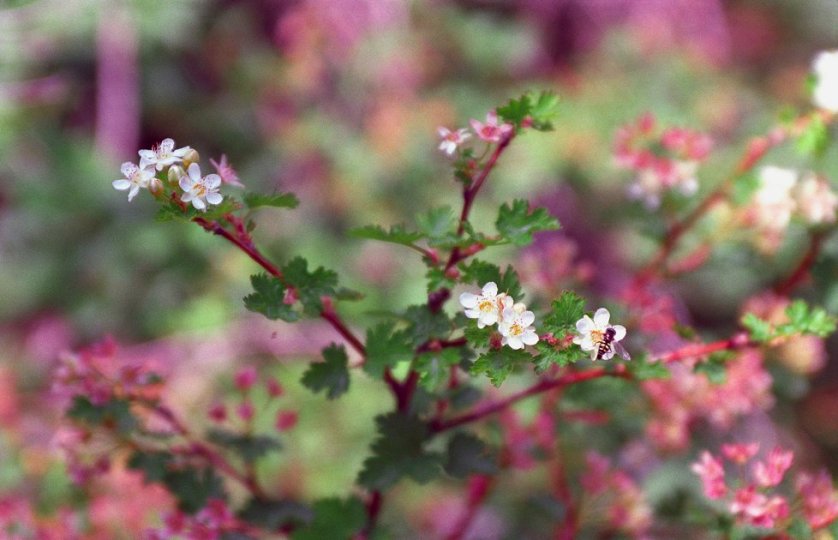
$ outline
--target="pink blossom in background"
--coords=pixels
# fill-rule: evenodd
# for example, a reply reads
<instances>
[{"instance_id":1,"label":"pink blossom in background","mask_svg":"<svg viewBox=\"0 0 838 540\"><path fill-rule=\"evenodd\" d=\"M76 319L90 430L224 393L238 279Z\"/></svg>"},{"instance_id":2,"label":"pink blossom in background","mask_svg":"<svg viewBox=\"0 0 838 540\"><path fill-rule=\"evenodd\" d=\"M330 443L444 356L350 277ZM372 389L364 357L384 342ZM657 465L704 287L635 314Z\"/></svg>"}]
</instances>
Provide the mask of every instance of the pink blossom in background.
<instances>
[{"instance_id":1,"label":"pink blossom in background","mask_svg":"<svg viewBox=\"0 0 838 540\"><path fill-rule=\"evenodd\" d=\"M700 457L700 461L692 465L691 470L698 475L702 483L705 496L712 500L723 498L727 493L723 465L714 456L707 451L703 451Z\"/></svg>"},{"instance_id":2,"label":"pink blossom in background","mask_svg":"<svg viewBox=\"0 0 838 540\"><path fill-rule=\"evenodd\" d=\"M758 484L763 487L770 487L778 485L782 481L794 458L794 453L790 451L785 451L779 448L776 448L771 450L766 459L755 464L753 472L753 476Z\"/></svg>"},{"instance_id":3,"label":"pink blossom in background","mask_svg":"<svg viewBox=\"0 0 838 540\"><path fill-rule=\"evenodd\" d=\"M838 498L830 476L825 470L821 470L817 474L801 473L796 477L795 485L803 502L804 515L812 528L817 529L827 526L838 518Z\"/></svg>"}]
</instances>

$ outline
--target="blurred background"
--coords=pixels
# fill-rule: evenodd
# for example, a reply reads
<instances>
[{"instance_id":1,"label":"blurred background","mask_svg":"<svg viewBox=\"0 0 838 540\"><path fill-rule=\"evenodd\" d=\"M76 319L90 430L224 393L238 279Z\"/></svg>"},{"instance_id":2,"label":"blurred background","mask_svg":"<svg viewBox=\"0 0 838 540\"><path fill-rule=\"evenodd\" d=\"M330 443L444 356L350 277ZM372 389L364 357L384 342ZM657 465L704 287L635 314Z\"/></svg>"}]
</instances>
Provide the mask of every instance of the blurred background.
<instances>
[{"instance_id":1,"label":"blurred background","mask_svg":"<svg viewBox=\"0 0 838 540\"><path fill-rule=\"evenodd\" d=\"M499 251L488 258L517 266L536 306L569 285L607 296L652 250L661 223L624 195L629 176L613 166L612 143L615 129L651 109L664 124L685 126L712 134L717 149L699 177L701 194L721 181L742 150L745 137L766 131L784 111L810 107L804 84L815 52L838 46L838 0L226 0L0 0L0 494L25 492L45 513L74 497L52 443L60 412L49 399L49 374L60 352L110 335L123 344L126 357L150 359L169 377L176 408L199 418L228 382L235 365L256 364L281 378L301 421L283 456L264 466L282 489L308 497L348 492L372 434L371 415L392 406L386 393L359 374L349 395L335 404L299 391L300 363L336 337L316 322L290 326L253 317L241 305L256 267L239 252L196 227L154 221L154 201L144 193L132 202L111 187L121 164L166 137L199 150L204 170L225 155L249 191L295 191L302 203L296 211L261 211L255 241L278 262L299 253L342 274L342 284L365 293L365 300L341 308L359 329L374 320L371 311L401 308L425 300L424 268L400 247L347 238L348 229L367 224L412 223L414 214L433 205L459 205L459 192L445 157L437 151L436 126L460 127L527 89L557 91L564 102L556 133L527 135L509 150L473 212L476 225L490 228L499 202L521 197L549 207L565 227L524 252ZM700 274L671 285L684 320L709 331L729 329L742 302L788 268L801 250L793 230L787 243L771 258L735 245L720 251ZM834 271L838 247L833 238L818 269L825 276L806 292L833 312L838 311ZM427 492L411 484L398 486L412 528L422 531ZM828 390L812 408L831 422L838 405ZM770 160L791 167L802 163L800 155L781 149ZM823 158L820 169L838 179L835 148ZM838 449L837 433L822 429L821 447ZM342 435L324 440L324 422ZM435 486L454 500L456 488Z\"/></svg>"}]
</instances>

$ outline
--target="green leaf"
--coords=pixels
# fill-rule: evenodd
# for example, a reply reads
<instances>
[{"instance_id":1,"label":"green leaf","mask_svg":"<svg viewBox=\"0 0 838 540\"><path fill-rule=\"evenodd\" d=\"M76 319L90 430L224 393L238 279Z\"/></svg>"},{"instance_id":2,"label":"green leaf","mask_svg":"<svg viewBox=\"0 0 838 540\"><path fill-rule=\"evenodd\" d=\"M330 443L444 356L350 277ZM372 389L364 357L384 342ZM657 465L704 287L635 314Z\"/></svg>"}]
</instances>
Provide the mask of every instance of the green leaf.
<instances>
[{"instance_id":1,"label":"green leaf","mask_svg":"<svg viewBox=\"0 0 838 540\"><path fill-rule=\"evenodd\" d=\"M311 363L303 375L301 383L315 393L326 390L327 399L334 399L342 395L348 390L350 382L350 376L348 368L348 359L344 346L332 344L322 351L324 362L316 363Z\"/></svg>"},{"instance_id":2,"label":"green leaf","mask_svg":"<svg viewBox=\"0 0 838 540\"><path fill-rule=\"evenodd\" d=\"M658 361L650 361L649 357L645 354L640 354L631 361L625 364L628 368L634 379L639 380L666 379L670 378L671 374L665 363Z\"/></svg>"},{"instance_id":3,"label":"green leaf","mask_svg":"<svg viewBox=\"0 0 838 540\"><path fill-rule=\"evenodd\" d=\"M523 350L514 350L508 347L503 347L500 349L494 349L480 355L470 368L471 373L476 375L482 373L488 376L491 383L498 388L511 373L515 367L530 360L532 356Z\"/></svg>"},{"instance_id":4,"label":"green leaf","mask_svg":"<svg viewBox=\"0 0 838 540\"><path fill-rule=\"evenodd\" d=\"M544 340L540 340L536 345L539 354L532 359L535 369L537 373L542 373L554 365L565 366L572 364L590 355L585 353L575 345L571 345L567 347L555 347Z\"/></svg>"},{"instance_id":5,"label":"green leaf","mask_svg":"<svg viewBox=\"0 0 838 540\"><path fill-rule=\"evenodd\" d=\"M462 410L473 405L479 401L483 394L478 388L465 384L461 384L456 387L445 392L445 396L448 400L450 405L453 410Z\"/></svg>"},{"instance_id":6,"label":"green leaf","mask_svg":"<svg viewBox=\"0 0 838 540\"><path fill-rule=\"evenodd\" d=\"M366 346L366 359L363 366L365 371L374 378L380 378L387 367L393 367L399 362L411 359L413 355L413 347L409 334L404 331L394 331L394 324L390 322L384 322L367 331Z\"/></svg>"},{"instance_id":7,"label":"green leaf","mask_svg":"<svg viewBox=\"0 0 838 540\"><path fill-rule=\"evenodd\" d=\"M563 291L560 297L552 302L551 310L543 319L542 330L553 333L555 337L560 338L575 330L575 324L584 316L585 300L574 292L570 291Z\"/></svg>"},{"instance_id":8,"label":"green leaf","mask_svg":"<svg viewBox=\"0 0 838 540\"><path fill-rule=\"evenodd\" d=\"M531 115L532 109L532 101L529 94L525 94L517 98L511 99L504 105L497 108L496 112L499 118L508 123L513 124L516 128L520 128L524 119Z\"/></svg>"},{"instance_id":9,"label":"green leaf","mask_svg":"<svg viewBox=\"0 0 838 540\"><path fill-rule=\"evenodd\" d=\"M418 346L434 338L439 339L443 338L452 332L452 322L445 313L441 311L436 313L431 312L425 304L409 306L402 316L409 323L405 331L409 335L414 346Z\"/></svg>"},{"instance_id":10,"label":"green leaf","mask_svg":"<svg viewBox=\"0 0 838 540\"><path fill-rule=\"evenodd\" d=\"M140 471L144 474L145 483L162 482L170 467L174 460L172 453L161 451L135 451L129 458L127 462L128 468Z\"/></svg>"},{"instance_id":11,"label":"green leaf","mask_svg":"<svg viewBox=\"0 0 838 540\"><path fill-rule=\"evenodd\" d=\"M431 267L426 271L427 289L428 293L444 288L451 288L457 284L457 281L446 274L444 268L436 267Z\"/></svg>"},{"instance_id":12,"label":"green leaf","mask_svg":"<svg viewBox=\"0 0 838 540\"><path fill-rule=\"evenodd\" d=\"M474 259L468 264L461 265L460 268L462 275L461 281L464 283L473 283L481 287L488 282L496 282L499 292L503 292L511 296L517 301L521 301L524 295L517 274L510 264L502 274L498 266L478 259Z\"/></svg>"},{"instance_id":13,"label":"green leaf","mask_svg":"<svg viewBox=\"0 0 838 540\"><path fill-rule=\"evenodd\" d=\"M245 463L253 463L271 452L275 452L280 450L282 446L277 438L273 436L267 435L243 434L220 428L213 428L207 432L207 439L217 445L225 448L240 456Z\"/></svg>"},{"instance_id":14,"label":"green leaf","mask_svg":"<svg viewBox=\"0 0 838 540\"><path fill-rule=\"evenodd\" d=\"M796 141L796 148L802 155L819 157L823 155L830 143L830 134L827 126L820 117L816 115L805 128Z\"/></svg>"},{"instance_id":15,"label":"green leaf","mask_svg":"<svg viewBox=\"0 0 838 540\"><path fill-rule=\"evenodd\" d=\"M723 384L727 378L726 362L732 357L732 354L718 353L709 356L705 361L697 363L694 367L694 373L703 373L712 384Z\"/></svg>"},{"instance_id":16,"label":"green leaf","mask_svg":"<svg viewBox=\"0 0 838 540\"><path fill-rule=\"evenodd\" d=\"M748 203L760 187L761 182L758 176L753 173L749 173L742 176L735 180L731 192L731 199L736 206L742 206Z\"/></svg>"},{"instance_id":17,"label":"green leaf","mask_svg":"<svg viewBox=\"0 0 838 540\"><path fill-rule=\"evenodd\" d=\"M423 233L405 230L405 224L398 224L390 227L389 231L378 225L369 225L351 230L350 235L357 238L375 240L408 246L412 246L417 241L423 238Z\"/></svg>"},{"instance_id":18,"label":"green leaf","mask_svg":"<svg viewBox=\"0 0 838 540\"><path fill-rule=\"evenodd\" d=\"M426 424L417 417L394 412L376 417L376 423L378 427L378 436L371 446L373 455L365 460L357 482L371 490L380 490L387 489L403 477L409 477L420 483L426 483L438 475L441 459L438 454L426 451L423 446L429 435Z\"/></svg>"},{"instance_id":19,"label":"green leaf","mask_svg":"<svg viewBox=\"0 0 838 540\"><path fill-rule=\"evenodd\" d=\"M238 517L244 521L268 530L275 530L283 526L292 525L298 526L310 522L313 518L313 513L311 509L297 501L289 500L264 500L253 498L239 511Z\"/></svg>"},{"instance_id":20,"label":"green leaf","mask_svg":"<svg viewBox=\"0 0 838 540\"><path fill-rule=\"evenodd\" d=\"M559 222L543 208L538 208L531 211L526 200L514 200L511 207L504 203L501 207L495 224L498 231L502 236L518 246L524 246L530 244L533 240L533 234L542 231L559 229Z\"/></svg>"},{"instance_id":21,"label":"green leaf","mask_svg":"<svg viewBox=\"0 0 838 540\"><path fill-rule=\"evenodd\" d=\"M282 273L287 284L294 288L306 314L310 316L318 316L322 309L321 296L335 296L338 279L336 272L320 267L311 273L308 269L308 261L301 257L296 257L282 267Z\"/></svg>"},{"instance_id":22,"label":"green leaf","mask_svg":"<svg viewBox=\"0 0 838 540\"><path fill-rule=\"evenodd\" d=\"M748 331L751 339L758 342L765 342L773 338L773 334L771 324L767 321L761 319L752 313L747 313L741 318L741 323Z\"/></svg>"},{"instance_id":23,"label":"green leaf","mask_svg":"<svg viewBox=\"0 0 838 540\"><path fill-rule=\"evenodd\" d=\"M316 501L313 505L314 518L309 524L294 531L290 537L294 540L318 540L331 539L340 540L353 538L366 525L366 512L364 504L355 497L351 497L344 501L338 498L327 498Z\"/></svg>"},{"instance_id":24,"label":"green leaf","mask_svg":"<svg viewBox=\"0 0 838 540\"><path fill-rule=\"evenodd\" d=\"M533 104L531 112L532 121L532 125L534 129L542 131L548 131L553 129L553 122L558 115L560 102L559 96L552 92L544 91L538 95Z\"/></svg>"},{"instance_id":25,"label":"green leaf","mask_svg":"<svg viewBox=\"0 0 838 540\"><path fill-rule=\"evenodd\" d=\"M447 456L444 468L449 475L459 478L465 478L472 474L493 474L497 472L497 457L482 440L471 434L464 432L458 432L449 441L447 449Z\"/></svg>"},{"instance_id":26,"label":"green leaf","mask_svg":"<svg viewBox=\"0 0 838 540\"><path fill-rule=\"evenodd\" d=\"M446 348L439 351L433 351L421 354L416 359L414 369L420 374L420 384L430 392L449 380L450 368L458 364L460 359L460 355L458 350L453 348Z\"/></svg>"},{"instance_id":27,"label":"green leaf","mask_svg":"<svg viewBox=\"0 0 838 540\"><path fill-rule=\"evenodd\" d=\"M268 206L278 208L296 208L300 202L295 195L291 193L283 193L268 195L250 192L243 196L243 201L248 208L254 208Z\"/></svg>"},{"instance_id":28,"label":"green leaf","mask_svg":"<svg viewBox=\"0 0 838 540\"><path fill-rule=\"evenodd\" d=\"M451 206L443 206L441 207L433 208L427 212L417 216L417 224L421 232L427 237L429 246L437 246L458 241L456 230L458 221Z\"/></svg>"},{"instance_id":29,"label":"green leaf","mask_svg":"<svg viewBox=\"0 0 838 540\"><path fill-rule=\"evenodd\" d=\"M73 419L94 426L102 426L116 431L121 434L128 434L136 429L140 424L131 411L130 402L125 399L112 398L104 404L94 404L85 396L76 395L73 399L72 404L66 414Z\"/></svg>"},{"instance_id":30,"label":"green leaf","mask_svg":"<svg viewBox=\"0 0 838 540\"><path fill-rule=\"evenodd\" d=\"M253 312L260 313L271 320L280 319L289 322L297 321L299 316L292 306L284 303L285 293L285 287L278 278L262 273L250 276L251 283L255 292L243 298L245 308Z\"/></svg>"},{"instance_id":31,"label":"green leaf","mask_svg":"<svg viewBox=\"0 0 838 540\"><path fill-rule=\"evenodd\" d=\"M213 498L225 498L222 481L211 468L205 468L186 467L182 469L168 471L164 477L163 482L170 492L177 499L179 510L192 514L205 507L208 501Z\"/></svg>"}]
</instances>

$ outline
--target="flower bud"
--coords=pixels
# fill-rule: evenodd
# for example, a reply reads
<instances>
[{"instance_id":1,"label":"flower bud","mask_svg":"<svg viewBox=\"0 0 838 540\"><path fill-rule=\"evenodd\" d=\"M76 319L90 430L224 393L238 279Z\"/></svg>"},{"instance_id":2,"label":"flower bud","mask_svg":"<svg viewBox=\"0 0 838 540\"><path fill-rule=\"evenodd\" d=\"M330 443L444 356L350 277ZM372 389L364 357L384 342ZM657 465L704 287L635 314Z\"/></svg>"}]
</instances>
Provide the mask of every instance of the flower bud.
<instances>
[{"instance_id":1,"label":"flower bud","mask_svg":"<svg viewBox=\"0 0 838 540\"><path fill-rule=\"evenodd\" d=\"M186 176L185 169L179 165L172 165L168 170L168 182L172 185L177 185L181 177Z\"/></svg>"},{"instance_id":2,"label":"flower bud","mask_svg":"<svg viewBox=\"0 0 838 540\"><path fill-rule=\"evenodd\" d=\"M200 161L200 156L196 150L190 148L188 152L184 155L183 160L183 164L186 169L192 163L196 163Z\"/></svg>"},{"instance_id":3,"label":"flower bud","mask_svg":"<svg viewBox=\"0 0 838 540\"><path fill-rule=\"evenodd\" d=\"M160 179L155 177L150 180L148 188L150 192L153 196L158 196L163 193L164 189L164 185Z\"/></svg>"}]
</instances>

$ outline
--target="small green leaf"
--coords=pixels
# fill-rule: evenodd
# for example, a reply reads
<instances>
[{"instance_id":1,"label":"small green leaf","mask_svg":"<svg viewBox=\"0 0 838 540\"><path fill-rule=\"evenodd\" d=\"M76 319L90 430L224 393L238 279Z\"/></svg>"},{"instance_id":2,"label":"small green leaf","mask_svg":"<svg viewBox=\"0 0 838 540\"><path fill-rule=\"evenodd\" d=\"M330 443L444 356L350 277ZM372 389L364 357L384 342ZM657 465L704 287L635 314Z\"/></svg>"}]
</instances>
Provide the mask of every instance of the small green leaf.
<instances>
[{"instance_id":1,"label":"small green leaf","mask_svg":"<svg viewBox=\"0 0 838 540\"><path fill-rule=\"evenodd\" d=\"M170 467L174 459L171 453L167 452L146 451L135 451L129 458L127 462L128 468L140 471L144 474L145 483L162 482Z\"/></svg>"},{"instance_id":2,"label":"small green leaf","mask_svg":"<svg viewBox=\"0 0 838 540\"><path fill-rule=\"evenodd\" d=\"M540 340L536 345L539 354L531 359L537 373L542 373L554 365L563 367L574 363L589 356L588 353L583 352L578 346L574 345L559 348L555 347L544 340Z\"/></svg>"},{"instance_id":3,"label":"small green leaf","mask_svg":"<svg viewBox=\"0 0 838 540\"><path fill-rule=\"evenodd\" d=\"M553 122L558 115L560 102L559 96L551 92L544 91L540 93L535 100L531 111L532 125L534 129L542 131L549 131L553 129Z\"/></svg>"},{"instance_id":4,"label":"small green leaf","mask_svg":"<svg viewBox=\"0 0 838 540\"><path fill-rule=\"evenodd\" d=\"M369 225L351 230L350 235L358 238L375 240L409 246L413 245L417 241L423 238L423 234L418 232L408 231L403 224L391 226L388 231L377 225Z\"/></svg>"},{"instance_id":5,"label":"small green leaf","mask_svg":"<svg viewBox=\"0 0 838 540\"><path fill-rule=\"evenodd\" d=\"M222 481L211 468L205 468L186 467L181 469L168 471L164 477L163 482L170 492L177 500L179 509L190 514L198 511L205 507L208 501L213 498L225 498Z\"/></svg>"},{"instance_id":6,"label":"small green leaf","mask_svg":"<svg viewBox=\"0 0 838 540\"><path fill-rule=\"evenodd\" d=\"M450 206L443 206L441 207L433 208L427 212L417 216L417 224L422 233L427 237L429 245L434 246L459 241L456 234L457 222L458 222L453 210Z\"/></svg>"},{"instance_id":7,"label":"small green leaf","mask_svg":"<svg viewBox=\"0 0 838 540\"><path fill-rule=\"evenodd\" d=\"M460 268L462 275L461 281L464 283L473 283L480 287L489 282L494 282L498 285L498 290L511 296L517 301L521 301L524 295L517 274L510 264L502 274L498 266L478 259L474 259L468 264L461 265Z\"/></svg>"},{"instance_id":8,"label":"small green leaf","mask_svg":"<svg viewBox=\"0 0 838 540\"><path fill-rule=\"evenodd\" d=\"M732 354L711 354L705 361L697 363L694 368L694 373L703 373L712 384L723 384L727 378L726 362L731 358Z\"/></svg>"},{"instance_id":9,"label":"small green leaf","mask_svg":"<svg viewBox=\"0 0 838 540\"><path fill-rule=\"evenodd\" d=\"M529 94L525 94L517 98L511 99L504 105L497 108L496 112L499 118L508 123L513 124L516 128L520 128L524 119L531 115L532 109L532 101Z\"/></svg>"},{"instance_id":10,"label":"small green leaf","mask_svg":"<svg viewBox=\"0 0 838 540\"><path fill-rule=\"evenodd\" d=\"M760 187L761 182L758 176L753 173L748 173L736 179L731 190L731 199L736 206L742 206L748 203Z\"/></svg>"},{"instance_id":11,"label":"small green leaf","mask_svg":"<svg viewBox=\"0 0 838 540\"><path fill-rule=\"evenodd\" d=\"M634 379L639 380L668 379L672 375L665 363L658 361L651 361L646 354L636 356L632 361L625 364L628 368Z\"/></svg>"},{"instance_id":12,"label":"small green leaf","mask_svg":"<svg viewBox=\"0 0 838 540\"><path fill-rule=\"evenodd\" d=\"M751 339L758 342L766 342L773 338L772 326L769 322L761 319L752 313L746 313L741 320L741 324L748 330Z\"/></svg>"},{"instance_id":13,"label":"small green leaf","mask_svg":"<svg viewBox=\"0 0 838 540\"><path fill-rule=\"evenodd\" d=\"M293 532L291 538L297 540L352 539L363 528L366 522L366 512L364 504L354 496L344 501L338 498L327 498L316 501L313 505L313 518L311 522Z\"/></svg>"},{"instance_id":14,"label":"small green leaf","mask_svg":"<svg viewBox=\"0 0 838 540\"><path fill-rule=\"evenodd\" d=\"M478 388L465 384L461 384L456 387L447 391L445 394L448 400L450 405L453 410L462 410L473 405L479 401L483 394Z\"/></svg>"},{"instance_id":15,"label":"small green leaf","mask_svg":"<svg viewBox=\"0 0 838 540\"><path fill-rule=\"evenodd\" d=\"M504 203L501 207L495 224L498 231L502 236L518 246L524 246L530 244L533 240L533 234L542 231L559 229L559 222L543 208L538 208L531 211L526 200L514 200L511 207Z\"/></svg>"},{"instance_id":16,"label":"small green leaf","mask_svg":"<svg viewBox=\"0 0 838 540\"><path fill-rule=\"evenodd\" d=\"M348 390L350 382L350 375L348 369L348 357L343 346L332 344L322 351L325 361L318 363L311 363L302 378L301 383L315 393L326 389L327 399L334 399L340 396Z\"/></svg>"},{"instance_id":17,"label":"small green leaf","mask_svg":"<svg viewBox=\"0 0 838 540\"><path fill-rule=\"evenodd\" d=\"M292 306L284 303L285 287L277 278L262 273L250 276L251 283L255 292L243 298L246 309L263 315L271 320L280 319L289 322L297 321L299 316Z\"/></svg>"},{"instance_id":18,"label":"small green leaf","mask_svg":"<svg viewBox=\"0 0 838 540\"><path fill-rule=\"evenodd\" d=\"M212 428L207 434L207 439L217 445L225 448L240 456L245 463L253 463L271 452L279 451L282 447L279 441L276 437L267 435L243 434L220 428Z\"/></svg>"},{"instance_id":19,"label":"small green leaf","mask_svg":"<svg viewBox=\"0 0 838 540\"><path fill-rule=\"evenodd\" d=\"M458 350L453 348L448 348L438 351L431 351L418 356L414 365L414 369L420 374L420 384L425 388L432 391L444 383L447 382L450 374L450 368L458 364L460 359L460 355Z\"/></svg>"},{"instance_id":20,"label":"small green leaf","mask_svg":"<svg viewBox=\"0 0 838 540\"><path fill-rule=\"evenodd\" d=\"M577 294L571 291L563 291L560 297L552 302L551 311L543 318L542 330L553 333L555 337L559 338L575 330L575 324L584 316L585 300Z\"/></svg>"},{"instance_id":21,"label":"small green leaf","mask_svg":"<svg viewBox=\"0 0 838 540\"><path fill-rule=\"evenodd\" d=\"M424 446L429 434L426 425L417 417L394 412L376 417L378 436L371 446L373 455L365 460L357 482L369 489L378 490L387 489L403 477L407 476L420 483L426 483L438 475L442 458L438 454L425 451Z\"/></svg>"},{"instance_id":22,"label":"small green leaf","mask_svg":"<svg viewBox=\"0 0 838 540\"><path fill-rule=\"evenodd\" d=\"M827 126L819 116L815 116L805 128L796 141L796 148L802 155L819 157L824 154L830 143L830 134Z\"/></svg>"},{"instance_id":23,"label":"small green leaf","mask_svg":"<svg viewBox=\"0 0 838 540\"><path fill-rule=\"evenodd\" d=\"M425 304L411 306L404 312L403 317L408 323L406 330L407 334L410 335L413 345L417 346L434 338L440 339L450 334L452 327L452 322L445 313L441 311L436 313L431 312Z\"/></svg>"},{"instance_id":24,"label":"small green leaf","mask_svg":"<svg viewBox=\"0 0 838 540\"><path fill-rule=\"evenodd\" d=\"M309 273L307 260L301 257L296 257L282 267L282 273L287 284L294 288L306 314L310 316L318 316L322 309L321 296L335 296L339 278L335 272L320 267Z\"/></svg>"},{"instance_id":25,"label":"small green leaf","mask_svg":"<svg viewBox=\"0 0 838 540\"><path fill-rule=\"evenodd\" d=\"M116 431L121 434L127 434L135 430L140 424L131 411L130 401L123 399L113 398L102 404L94 404L85 396L75 395L72 404L67 412L67 416L75 420L83 422L93 426L102 426Z\"/></svg>"},{"instance_id":26,"label":"small green leaf","mask_svg":"<svg viewBox=\"0 0 838 540\"><path fill-rule=\"evenodd\" d=\"M444 268L436 267L431 267L426 271L427 289L428 293L444 288L451 288L457 284L456 280L452 278L445 272Z\"/></svg>"},{"instance_id":27,"label":"small green leaf","mask_svg":"<svg viewBox=\"0 0 838 540\"><path fill-rule=\"evenodd\" d=\"M449 441L447 449L447 458L443 468L449 475L459 478L465 478L472 474L495 474L498 469L496 456L481 439L471 434L464 432L458 432Z\"/></svg>"},{"instance_id":28,"label":"small green leaf","mask_svg":"<svg viewBox=\"0 0 838 540\"><path fill-rule=\"evenodd\" d=\"M394 331L394 324L386 321L367 331L366 346L366 359L363 366L365 371L374 378L380 378L387 367L393 367L399 362L411 359L413 354L413 346L409 335L404 331Z\"/></svg>"},{"instance_id":29,"label":"small green leaf","mask_svg":"<svg viewBox=\"0 0 838 540\"><path fill-rule=\"evenodd\" d=\"M291 193L283 193L268 195L250 192L243 196L243 201L248 208L266 207L265 206L280 208L296 208L300 202L295 195Z\"/></svg>"},{"instance_id":30,"label":"small green leaf","mask_svg":"<svg viewBox=\"0 0 838 540\"><path fill-rule=\"evenodd\" d=\"M471 373L476 375L482 373L488 376L491 382L495 387L499 387L514 369L519 365L530 360L531 356L523 350L514 350L508 347L504 347L500 349L494 349L480 355L470 368Z\"/></svg>"}]
</instances>

